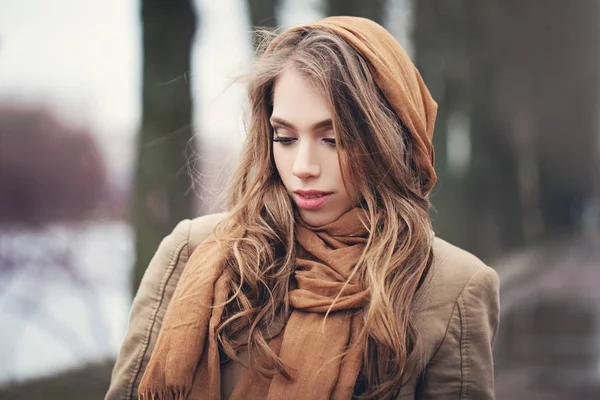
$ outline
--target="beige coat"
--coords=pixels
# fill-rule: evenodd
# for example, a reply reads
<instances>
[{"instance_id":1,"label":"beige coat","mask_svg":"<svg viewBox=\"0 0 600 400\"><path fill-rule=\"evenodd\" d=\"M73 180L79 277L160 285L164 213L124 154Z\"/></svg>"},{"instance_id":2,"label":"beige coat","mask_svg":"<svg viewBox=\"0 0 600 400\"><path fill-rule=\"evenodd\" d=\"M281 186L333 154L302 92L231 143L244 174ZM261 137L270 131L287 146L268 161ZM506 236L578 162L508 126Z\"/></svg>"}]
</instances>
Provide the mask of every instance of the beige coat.
<instances>
[{"instance_id":1,"label":"beige coat","mask_svg":"<svg viewBox=\"0 0 600 400\"><path fill-rule=\"evenodd\" d=\"M498 325L499 311L499 286L497 274L473 255L435 237L433 266L417 296L413 310L417 325L424 342L427 365L423 375L406 384L398 398L406 399L494 399L494 389L492 348ZM181 222L170 235L164 239L146 271L132 306L128 330L114 368L106 400L122 400L137 399L137 389L156 342L167 307L186 263L194 249L210 234L214 226L223 218L224 214L215 214ZM222 394L225 399L244 368L234 363L230 363L222 369Z\"/></svg>"}]
</instances>

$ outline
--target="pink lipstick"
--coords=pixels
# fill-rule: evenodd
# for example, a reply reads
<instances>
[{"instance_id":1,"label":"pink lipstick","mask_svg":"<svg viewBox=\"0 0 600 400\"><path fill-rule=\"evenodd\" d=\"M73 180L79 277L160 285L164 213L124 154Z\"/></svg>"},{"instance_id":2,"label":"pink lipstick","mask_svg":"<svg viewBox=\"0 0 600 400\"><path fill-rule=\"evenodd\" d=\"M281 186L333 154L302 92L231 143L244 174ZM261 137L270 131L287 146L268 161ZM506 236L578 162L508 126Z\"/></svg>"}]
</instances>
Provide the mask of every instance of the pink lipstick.
<instances>
[{"instance_id":1,"label":"pink lipstick","mask_svg":"<svg viewBox=\"0 0 600 400\"><path fill-rule=\"evenodd\" d=\"M295 200L298 207L302 209L311 210L317 209L324 205L330 198L332 193L315 190L294 190L295 196Z\"/></svg>"}]
</instances>

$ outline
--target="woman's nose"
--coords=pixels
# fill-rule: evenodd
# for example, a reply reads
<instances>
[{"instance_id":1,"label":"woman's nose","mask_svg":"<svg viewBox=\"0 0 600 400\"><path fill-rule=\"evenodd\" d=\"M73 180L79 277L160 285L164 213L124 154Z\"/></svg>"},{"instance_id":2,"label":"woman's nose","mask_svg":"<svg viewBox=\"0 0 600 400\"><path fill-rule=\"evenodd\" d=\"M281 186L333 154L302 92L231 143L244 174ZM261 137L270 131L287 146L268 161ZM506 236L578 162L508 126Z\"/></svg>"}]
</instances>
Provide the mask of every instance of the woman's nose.
<instances>
[{"instance_id":1,"label":"woman's nose","mask_svg":"<svg viewBox=\"0 0 600 400\"><path fill-rule=\"evenodd\" d=\"M320 175L320 165L318 161L318 156L316 150L312 146L305 142L301 142L293 165L293 175L300 179L306 179L316 177Z\"/></svg>"}]
</instances>

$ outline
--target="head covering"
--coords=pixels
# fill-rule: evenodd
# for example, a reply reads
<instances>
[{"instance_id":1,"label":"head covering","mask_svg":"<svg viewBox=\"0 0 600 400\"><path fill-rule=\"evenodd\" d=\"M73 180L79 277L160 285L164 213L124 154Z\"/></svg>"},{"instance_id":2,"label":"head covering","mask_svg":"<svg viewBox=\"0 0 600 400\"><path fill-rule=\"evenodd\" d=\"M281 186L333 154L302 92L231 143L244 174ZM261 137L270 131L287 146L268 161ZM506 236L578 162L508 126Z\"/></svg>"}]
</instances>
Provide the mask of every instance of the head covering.
<instances>
[{"instance_id":1,"label":"head covering","mask_svg":"<svg viewBox=\"0 0 600 400\"><path fill-rule=\"evenodd\" d=\"M295 27L283 33L268 46L266 52L273 51L287 33L310 30L324 30L338 35L350 44L367 62L377 85L403 124L407 127L414 150L414 155L423 193L429 192L437 180L434 168L434 152L432 142L435 121L438 107L426 86L419 72L401 45L387 30L377 23L365 18L340 16L326 18L307 25Z\"/></svg>"},{"instance_id":2,"label":"head covering","mask_svg":"<svg viewBox=\"0 0 600 400\"><path fill-rule=\"evenodd\" d=\"M322 227L310 227L301 222L296 224L296 259L287 300L293 310L283 329L269 344L287 368L288 375L280 373L269 379L250 369L246 370L238 382L231 396L231 400L286 399L324 399L351 400L360 371L365 343L359 340L363 325L362 310L369 300L368 294L359 283L348 279L365 248L368 232L363 224L364 210L358 208L349 211L337 220ZM195 250L183 272L165 316L156 345L139 387L140 400L161 399L220 399L221 372L218 340L216 335L232 285L230 273L218 242L212 237ZM399 117L409 130L423 187L429 191L435 181L431 140L436 110L436 106L417 71L402 48L386 30L374 22L362 18L334 17L292 29L325 29L343 37L368 61L376 82ZM277 44L276 38L267 51L272 51Z\"/></svg>"}]
</instances>

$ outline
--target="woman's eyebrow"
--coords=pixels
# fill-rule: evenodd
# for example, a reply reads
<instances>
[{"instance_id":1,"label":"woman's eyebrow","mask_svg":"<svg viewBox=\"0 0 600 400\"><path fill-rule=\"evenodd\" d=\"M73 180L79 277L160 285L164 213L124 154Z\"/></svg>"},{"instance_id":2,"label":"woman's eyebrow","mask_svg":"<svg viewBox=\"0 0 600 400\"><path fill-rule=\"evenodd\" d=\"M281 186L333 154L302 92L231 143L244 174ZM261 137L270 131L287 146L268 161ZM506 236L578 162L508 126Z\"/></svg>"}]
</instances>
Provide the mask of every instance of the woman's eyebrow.
<instances>
[{"instance_id":1,"label":"woman's eyebrow","mask_svg":"<svg viewBox=\"0 0 600 400\"><path fill-rule=\"evenodd\" d=\"M330 128L333 126L331 117L320 121L319 121L311 125L310 130L314 131L320 129L326 128ZM295 129L295 126L291 123L279 117L274 116L270 118L270 122L272 125L277 124L291 129Z\"/></svg>"},{"instance_id":2,"label":"woman's eyebrow","mask_svg":"<svg viewBox=\"0 0 600 400\"><path fill-rule=\"evenodd\" d=\"M288 128L294 129L295 127L289 122L281 118L277 117L271 117L270 120L271 125L275 125L276 124L281 125Z\"/></svg>"},{"instance_id":3,"label":"woman's eyebrow","mask_svg":"<svg viewBox=\"0 0 600 400\"><path fill-rule=\"evenodd\" d=\"M328 128L332 128L333 126L332 119L330 118L323 120L316 123L311 126L311 130L315 131L315 130Z\"/></svg>"}]
</instances>

